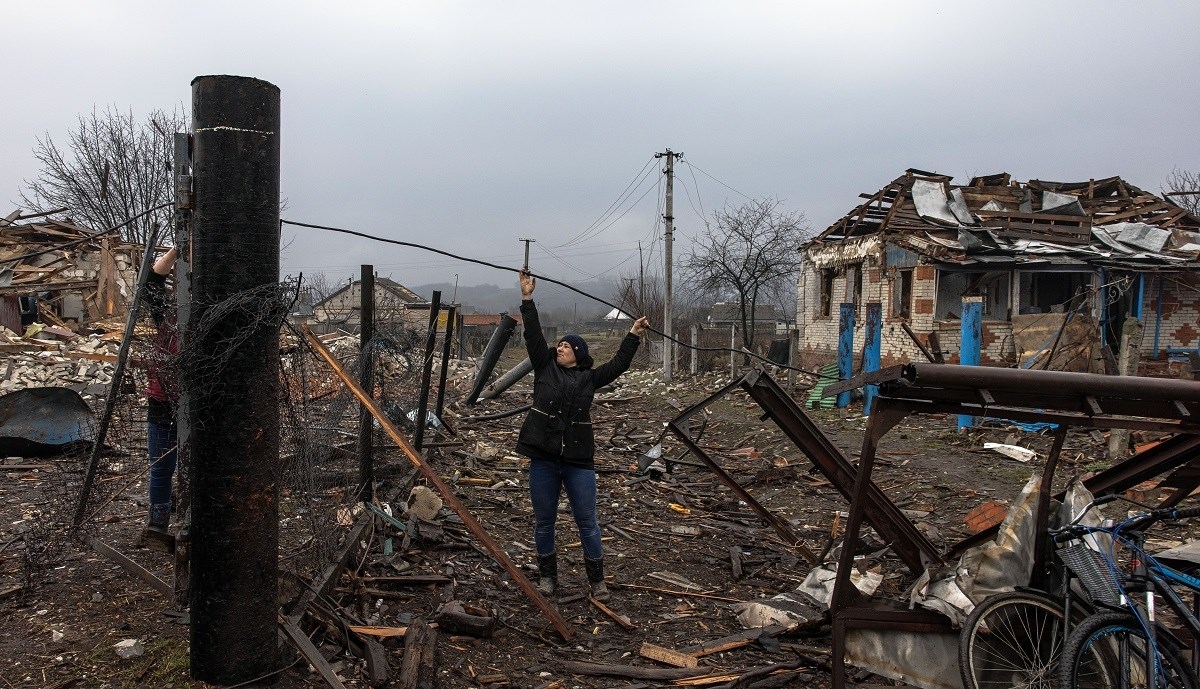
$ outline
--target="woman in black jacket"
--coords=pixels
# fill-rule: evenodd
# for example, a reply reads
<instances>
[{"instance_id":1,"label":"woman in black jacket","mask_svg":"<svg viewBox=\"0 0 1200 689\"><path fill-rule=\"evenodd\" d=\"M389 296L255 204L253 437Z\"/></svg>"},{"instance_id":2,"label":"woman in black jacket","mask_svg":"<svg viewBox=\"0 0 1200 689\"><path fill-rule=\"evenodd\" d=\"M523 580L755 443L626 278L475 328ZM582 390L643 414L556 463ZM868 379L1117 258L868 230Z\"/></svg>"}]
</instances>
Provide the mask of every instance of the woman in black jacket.
<instances>
[{"instance_id":1,"label":"woman in black jacket","mask_svg":"<svg viewBox=\"0 0 1200 689\"><path fill-rule=\"evenodd\" d=\"M611 361L595 368L585 341L577 335L566 335L551 349L544 337L532 296L537 280L525 270L520 273L521 308L526 346L534 370L534 402L519 434L517 452L530 458L529 486L535 519L535 541L539 570L539 591L550 596L557 586L557 559L555 545L555 526L559 497L565 487L573 518L578 528L592 597L606 601L609 595L604 579L601 539L596 507L596 481L594 465L594 438L589 414L595 390L609 384L628 369L649 323L645 316L636 320Z\"/></svg>"}]
</instances>

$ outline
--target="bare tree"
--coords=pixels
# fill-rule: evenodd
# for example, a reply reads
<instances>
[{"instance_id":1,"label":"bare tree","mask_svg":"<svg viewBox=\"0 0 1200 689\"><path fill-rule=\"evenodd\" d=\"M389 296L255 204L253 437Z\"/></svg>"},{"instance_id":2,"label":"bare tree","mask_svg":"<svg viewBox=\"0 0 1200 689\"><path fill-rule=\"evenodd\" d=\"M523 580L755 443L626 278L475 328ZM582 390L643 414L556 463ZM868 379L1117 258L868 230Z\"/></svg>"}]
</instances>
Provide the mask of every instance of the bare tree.
<instances>
[{"instance_id":1,"label":"bare tree","mask_svg":"<svg viewBox=\"0 0 1200 689\"><path fill-rule=\"evenodd\" d=\"M144 211L171 201L174 197L171 166L173 158L173 134L187 129L187 120L181 109L170 112L155 110L141 123L131 113L123 113L110 106L102 112L96 110L79 116L77 127L68 132L65 148L60 148L48 133L37 140L33 153L41 168L35 179L25 181L26 189L21 191L21 204L30 210L42 212L65 207L71 219L99 230L113 227ZM166 208L133 221L121 231L122 238L143 244L154 222L169 227L171 208Z\"/></svg>"},{"instance_id":2,"label":"bare tree","mask_svg":"<svg viewBox=\"0 0 1200 689\"><path fill-rule=\"evenodd\" d=\"M755 337L754 316L760 304L768 304L783 309L786 305L783 295L794 289L796 275L801 263L798 246L811 232L802 213L785 211L778 199L768 198L737 205L728 205L714 213L714 224L709 226L686 257L683 265L686 279L698 291L705 291L736 302L741 323L743 345L752 351Z\"/></svg>"},{"instance_id":3,"label":"bare tree","mask_svg":"<svg viewBox=\"0 0 1200 689\"><path fill-rule=\"evenodd\" d=\"M1167 179L1164 194L1178 205L1194 215L1200 215L1200 173L1176 168Z\"/></svg>"}]
</instances>

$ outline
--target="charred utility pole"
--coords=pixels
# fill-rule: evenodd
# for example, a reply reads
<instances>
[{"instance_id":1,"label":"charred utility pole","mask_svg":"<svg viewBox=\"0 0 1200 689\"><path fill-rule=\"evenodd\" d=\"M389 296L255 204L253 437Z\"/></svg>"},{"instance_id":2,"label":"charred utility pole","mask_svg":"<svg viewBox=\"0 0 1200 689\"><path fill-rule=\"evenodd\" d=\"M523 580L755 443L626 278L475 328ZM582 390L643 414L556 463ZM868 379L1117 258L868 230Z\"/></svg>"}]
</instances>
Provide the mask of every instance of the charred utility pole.
<instances>
[{"instance_id":1,"label":"charred utility pole","mask_svg":"<svg viewBox=\"0 0 1200 689\"><path fill-rule=\"evenodd\" d=\"M664 299L662 331L664 335L663 346L663 382L672 381L673 360L672 321L672 277L673 211L673 173L675 160L682 157L683 153L674 153L668 148L662 153L656 153L655 158L667 158L664 170L666 177L664 227Z\"/></svg>"},{"instance_id":2,"label":"charred utility pole","mask_svg":"<svg viewBox=\"0 0 1200 689\"><path fill-rule=\"evenodd\" d=\"M374 373L375 359L373 343L374 336L375 304L374 272L373 265L365 264L360 266L360 359L362 363L360 373L360 384L368 395L374 396ZM374 474L373 469L373 434L375 422L366 405L360 405L358 447L360 467L359 486L359 500L364 501L371 501L373 497Z\"/></svg>"},{"instance_id":3,"label":"charred utility pole","mask_svg":"<svg viewBox=\"0 0 1200 689\"><path fill-rule=\"evenodd\" d=\"M238 684L278 670L278 509L279 419L279 292L280 90L271 83L243 76L200 76L192 80L193 164L192 311L184 343L181 381L187 400L192 465L191 676L218 685Z\"/></svg>"}]
</instances>

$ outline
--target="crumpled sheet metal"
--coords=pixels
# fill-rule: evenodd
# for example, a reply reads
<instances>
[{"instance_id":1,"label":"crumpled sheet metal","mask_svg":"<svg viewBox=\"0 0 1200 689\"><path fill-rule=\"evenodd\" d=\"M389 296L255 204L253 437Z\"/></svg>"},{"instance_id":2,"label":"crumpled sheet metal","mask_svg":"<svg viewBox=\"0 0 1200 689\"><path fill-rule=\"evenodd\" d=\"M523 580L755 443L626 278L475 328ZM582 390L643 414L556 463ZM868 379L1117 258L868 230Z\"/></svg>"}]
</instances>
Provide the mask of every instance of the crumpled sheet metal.
<instances>
[{"instance_id":1,"label":"crumpled sheet metal","mask_svg":"<svg viewBox=\"0 0 1200 689\"><path fill-rule=\"evenodd\" d=\"M910 593L910 603L943 613L960 627L976 604L989 596L1028 584L1031 576L1034 556L1032 549L1035 538L1036 520L1034 516L1041 477L1035 474L1026 483L1017 499L1012 503L995 539L964 552L955 566L934 570L926 570L914 584Z\"/></svg>"},{"instance_id":2,"label":"crumpled sheet metal","mask_svg":"<svg viewBox=\"0 0 1200 689\"><path fill-rule=\"evenodd\" d=\"M958 634L918 634L907 632L855 629L849 629L846 636L846 662L862 669L924 689L963 689L958 659L959 639Z\"/></svg>"},{"instance_id":3,"label":"crumpled sheet metal","mask_svg":"<svg viewBox=\"0 0 1200 689\"><path fill-rule=\"evenodd\" d=\"M73 389L58 387L24 388L0 397L0 450L6 455L29 456L48 456L61 452L63 446L79 442L91 443L94 439L94 419L86 402Z\"/></svg>"}]
</instances>

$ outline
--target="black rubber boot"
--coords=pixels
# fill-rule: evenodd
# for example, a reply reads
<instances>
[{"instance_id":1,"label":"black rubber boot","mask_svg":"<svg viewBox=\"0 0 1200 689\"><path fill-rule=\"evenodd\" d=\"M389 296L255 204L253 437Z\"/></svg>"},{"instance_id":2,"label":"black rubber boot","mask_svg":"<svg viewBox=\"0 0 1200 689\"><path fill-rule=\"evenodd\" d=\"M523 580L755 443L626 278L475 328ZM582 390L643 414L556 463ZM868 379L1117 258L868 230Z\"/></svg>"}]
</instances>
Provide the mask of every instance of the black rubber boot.
<instances>
[{"instance_id":1,"label":"black rubber boot","mask_svg":"<svg viewBox=\"0 0 1200 689\"><path fill-rule=\"evenodd\" d=\"M167 552L174 552L175 538L170 534L169 527L171 508L170 504L150 505L148 522L142 533L140 545Z\"/></svg>"},{"instance_id":2,"label":"black rubber boot","mask_svg":"<svg viewBox=\"0 0 1200 689\"><path fill-rule=\"evenodd\" d=\"M557 556L556 551L548 554L541 554L537 555L539 572L539 579L537 588L540 593L545 596L550 596L554 594L557 586Z\"/></svg>"},{"instance_id":3,"label":"black rubber boot","mask_svg":"<svg viewBox=\"0 0 1200 689\"><path fill-rule=\"evenodd\" d=\"M599 601L607 601L611 596L604 580L603 565L603 558L593 559L584 557L587 576L589 581L591 593L591 597Z\"/></svg>"}]
</instances>

